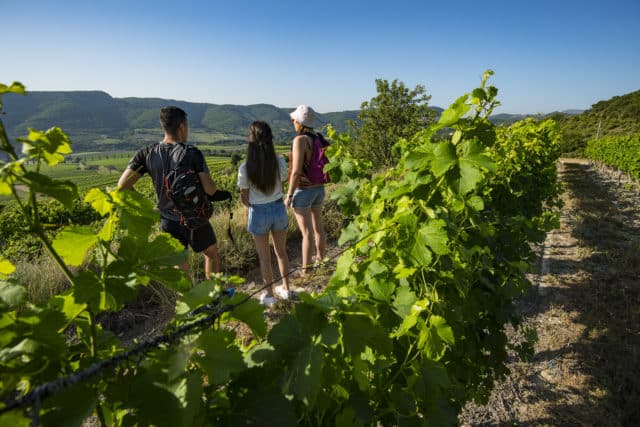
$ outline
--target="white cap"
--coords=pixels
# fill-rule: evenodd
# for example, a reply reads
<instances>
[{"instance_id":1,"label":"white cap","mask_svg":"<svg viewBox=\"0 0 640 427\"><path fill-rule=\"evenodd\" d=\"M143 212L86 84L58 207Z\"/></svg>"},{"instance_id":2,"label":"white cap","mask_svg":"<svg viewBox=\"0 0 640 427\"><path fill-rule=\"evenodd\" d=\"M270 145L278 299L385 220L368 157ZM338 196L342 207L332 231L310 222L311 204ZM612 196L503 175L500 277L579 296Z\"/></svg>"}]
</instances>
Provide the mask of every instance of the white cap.
<instances>
[{"instance_id":1,"label":"white cap","mask_svg":"<svg viewBox=\"0 0 640 427\"><path fill-rule=\"evenodd\" d=\"M302 125L309 128L313 128L314 122L314 118L315 114L313 109L306 105L299 105L296 110L290 113L290 117L295 120Z\"/></svg>"}]
</instances>

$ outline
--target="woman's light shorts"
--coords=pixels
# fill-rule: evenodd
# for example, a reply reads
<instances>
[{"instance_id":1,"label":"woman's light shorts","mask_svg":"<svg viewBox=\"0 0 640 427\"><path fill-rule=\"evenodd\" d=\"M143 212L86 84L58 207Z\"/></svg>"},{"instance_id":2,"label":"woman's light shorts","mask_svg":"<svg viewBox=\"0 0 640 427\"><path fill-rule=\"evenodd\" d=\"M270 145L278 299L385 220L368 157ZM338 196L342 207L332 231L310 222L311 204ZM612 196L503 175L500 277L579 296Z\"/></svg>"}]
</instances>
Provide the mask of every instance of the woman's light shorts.
<instances>
[{"instance_id":1,"label":"woman's light shorts","mask_svg":"<svg viewBox=\"0 0 640 427\"><path fill-rule=\"evenodd\" d=\"M325 198L325 190L324 186L319 186L315 187L303 188L298 188L294 191L292 200L291 205L294 209L298 209L313 208L321 207L323 202Z\"/></svg>"},{"instance_id":2,"label":"woman's light shorts","mask_svg":"<svg viewBox=\"0 0 640 427\"><path fill-rule=\"evenodd\" d=\"M252 234L257 235L262 235L267 234L271 231L280 231L288 229L288 216L282 199L275 200L277 201L267 203L250 205L249 209L247 230Z\"/></svg>"}]
</instances>

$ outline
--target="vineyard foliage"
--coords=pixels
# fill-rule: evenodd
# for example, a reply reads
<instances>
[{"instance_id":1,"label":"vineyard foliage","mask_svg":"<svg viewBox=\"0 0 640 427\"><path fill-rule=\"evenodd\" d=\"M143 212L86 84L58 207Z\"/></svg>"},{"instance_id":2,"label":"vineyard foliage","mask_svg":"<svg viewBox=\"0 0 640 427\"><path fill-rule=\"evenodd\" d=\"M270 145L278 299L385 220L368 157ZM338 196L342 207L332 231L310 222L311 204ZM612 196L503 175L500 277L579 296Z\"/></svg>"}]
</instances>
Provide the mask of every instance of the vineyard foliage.
<instances>
[{"instance_id":1,"label":"vineyard foliage","mask_svg":"<svg viewBox=\"0 0 640 427\"><path fill-rule=\"evenodd\" d=\"M241 294L216 299L229 310L208 327L195 329L174 344L154 346L144 356L111 366L108 371L65 387L51 397L40 400L37 385L95 366L99 362L124 353L116 338L95 320L98 314L119 309L136 295L136 289L155 280L180 294L169 332L194 321L192 311L212 301L225 286L241 283L241 278L218 277L191 287L181 271L172 268L186 256L179 243L164 233L152 234L152 224L158 220L149 200L133 192L91 190L84 199L104 218L99 231L80 225L66 226L51 243L42 231L35 200L40 193L70 206L75 186L24 170L24 158L52 164L70 152L69 142L58 128L29 136L31 147L19 158L12 150L2 129L2 148L11 156L0 174L0 192L20 198L14 189L17 183L29 187L29 197L21 201L31 232L38 236L68 277L71 289L42 306L30 305L9 261L0 259L0 398L0 425L27 426L34 418L46 425L78 425L88 416L95 415L101 425L314 425L318 426L455 425L460 408L469 400L486 401L495 380L507 374L505 364L510 347L524 357L531 352L534 332L523 329L523 341L509 344L505 331L508 324L519 325L512 301L530 286L525 276L534 257L529 244L540 241L557 220L550 210L559 195L554 172L558 151L553 122L524 122L498 130L487 119L497 102L497 88L487 84L491 71L485 74L480 87L454 101L437 122L413 137L397 142L402 157L396 167L371 176L369 165L348 153L348 136L332 134L330 174L340 185L333 195L349 219L338 242L346 248L325 291L318 295L300 294L301 301L267 332L261 305ZM228 321L245 322L253 333L253 339L239 341ZM453 132L449 140L432 143L432 136L448 127ZM0 92L24 92L22 85L0 86Z\"/></svg>"},{"instance_id":2,"label":"vineyard foliage","mask_svg":"<svg viewBox=\"0 0 640 427\"><path fill-rule=\"evenodd\" d=\"M588 142L585 154L591 159L628 174L633 180L640 180L640 132L634 135L622 136L608 136L592 140Z\"/></svg>"}]
</instances>

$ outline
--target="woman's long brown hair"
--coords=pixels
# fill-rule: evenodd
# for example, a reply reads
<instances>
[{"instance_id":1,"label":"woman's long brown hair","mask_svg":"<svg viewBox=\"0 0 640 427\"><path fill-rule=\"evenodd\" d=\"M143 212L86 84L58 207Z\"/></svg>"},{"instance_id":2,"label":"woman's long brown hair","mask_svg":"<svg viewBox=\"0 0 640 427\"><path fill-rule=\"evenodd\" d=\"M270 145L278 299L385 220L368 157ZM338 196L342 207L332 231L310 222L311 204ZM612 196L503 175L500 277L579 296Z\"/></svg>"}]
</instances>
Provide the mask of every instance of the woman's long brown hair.
<instances>
[{"instance_id":1,"label":"woman's long brown hair","mask_svg":"<svg viewBox=\"0 0 640 427\"><path fill-rule=\"evenodd\" d=\"M254 121L251 125L249 130L246 169L249 182L263 193L268 194L272 192L280 179L279 165L273 144L273 137L271 128L265 121Z\"/></svg>"}]
</instances>

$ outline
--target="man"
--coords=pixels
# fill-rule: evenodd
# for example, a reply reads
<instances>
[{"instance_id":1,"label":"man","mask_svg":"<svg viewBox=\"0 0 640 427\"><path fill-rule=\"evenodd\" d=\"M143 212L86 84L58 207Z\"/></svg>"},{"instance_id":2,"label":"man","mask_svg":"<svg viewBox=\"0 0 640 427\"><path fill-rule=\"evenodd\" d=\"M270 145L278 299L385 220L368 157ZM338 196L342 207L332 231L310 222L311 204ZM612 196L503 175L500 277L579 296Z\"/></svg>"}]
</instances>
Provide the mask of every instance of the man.
<instances>
[{"instance_id":1,"label":"man","mask_svg":"<svg viewBox=\"0 0 640 427\"><path fill-rule=\"evenodd\" d=\"M220 271L218 254L216 244L216 237L210 222L193 232L179 222L180 215L174 208L174 204L164 189L164 175L174 167L172 159L172 151L176 148L178 143L186 143L189 132L186 112L175 106L162 107L160 113L160 121L164 134L164 139L159 143L155 143L140 150L131 160L119 179L118 188L126 190L135 190L134 185L145 173L149 173L152 179L157 199L157 206L160 212L161 220L161 229L180 241L185 247L190 246L196 253L203 252L205 259L205 278L210 279L211 273ZM210 197L218 190L211 177L203 155L199 149L189 149L182 163L190 165L197 173L203 188ZM179 267L188 272L188 261ZM217 193L229 193L224 190ZM220 198L220 194L216 194L216 198Z\"/></svg>"}]
</instances>

